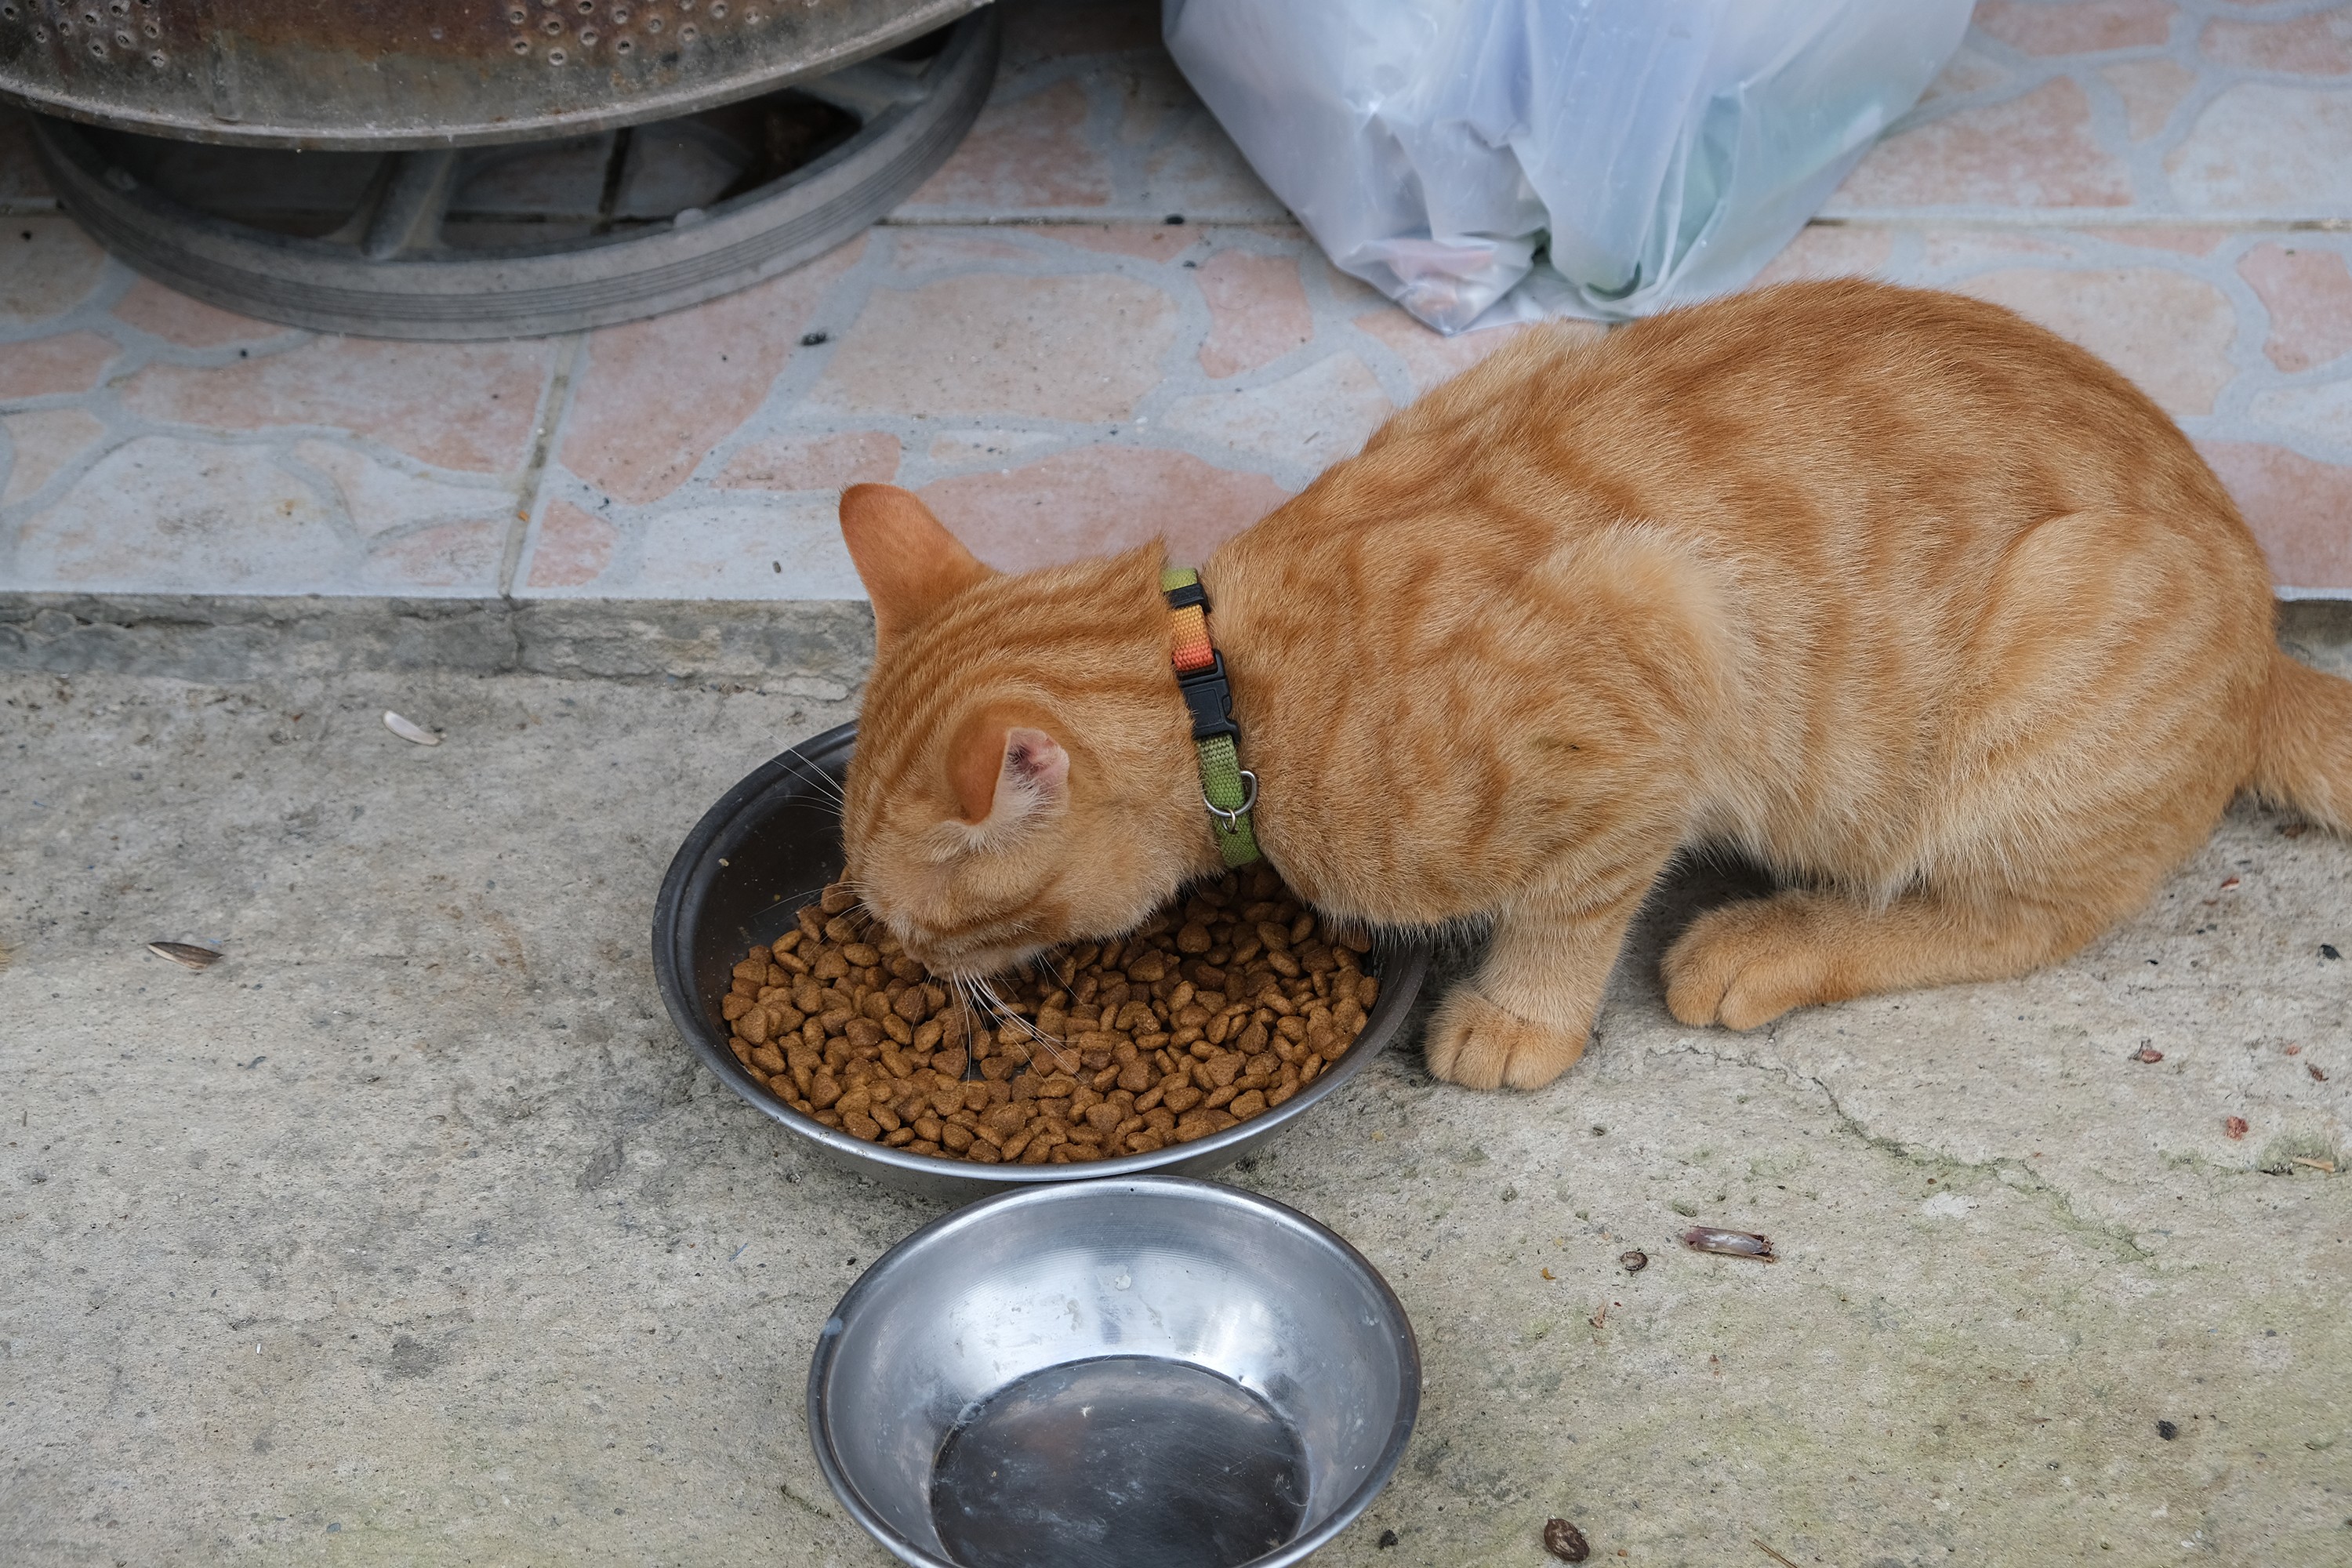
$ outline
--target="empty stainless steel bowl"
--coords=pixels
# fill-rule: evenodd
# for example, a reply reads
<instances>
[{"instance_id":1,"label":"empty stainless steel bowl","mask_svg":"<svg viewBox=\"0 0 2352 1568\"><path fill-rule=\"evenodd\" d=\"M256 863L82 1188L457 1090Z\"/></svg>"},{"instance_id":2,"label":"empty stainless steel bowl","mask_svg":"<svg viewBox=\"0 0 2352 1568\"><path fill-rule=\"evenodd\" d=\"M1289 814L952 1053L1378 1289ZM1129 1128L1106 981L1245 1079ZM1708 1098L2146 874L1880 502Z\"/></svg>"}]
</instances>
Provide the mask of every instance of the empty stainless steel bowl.
<instances>
[{"instance_id":1,"label":"empty stainless steel bowl","mask_svg":"<svg viewBox=\"0 0 2352 1568\"><path fill-rule=\"evenodd\" d=\"M810 1369L807 1419L821 1468L845 1509L900 1561L928 1568L1226 1568L1297 1563L1369 1506L1401 1459L1417 1413L1421 1371L1412 1325L1380 1274L1347 1243L1298 1212L1246 1192L1181 1177L1072 1183L1006 1193L934 1221L881 1257L848 1291L824 1330Z\"/></svg>"},{"instance_id":2,"label":"empty stainless steel bowl","mask_svg":"<svg viewBox=\"0 0 2352 1568\"><path fill-rule=\"evenodd\" d=\"M930 1197L964 1200L1018 1186L1160 1172L1206 1175L1242 1157L1341 1089L1399 1035L1426 973L1431 951L1425 941L1384 940L1376 944L1366 966L1381 980L1381 992L1354 1047L1288 1101L1221 1133L1145 1154L1071 1165L988 1165L935 1158L864 1142L792 1110L754 1080L729 1050L719 1011L734 967L752 942L772 942L843 867L837 792L855 743L856 726L845 725L810 739L771 760L733 786L699 821L675 856L657 898L652 939L657 984L673 1021L708 1068L744 1099L805 1142L817 1156L862 1175Z\"/></svg>"}]
</instances>

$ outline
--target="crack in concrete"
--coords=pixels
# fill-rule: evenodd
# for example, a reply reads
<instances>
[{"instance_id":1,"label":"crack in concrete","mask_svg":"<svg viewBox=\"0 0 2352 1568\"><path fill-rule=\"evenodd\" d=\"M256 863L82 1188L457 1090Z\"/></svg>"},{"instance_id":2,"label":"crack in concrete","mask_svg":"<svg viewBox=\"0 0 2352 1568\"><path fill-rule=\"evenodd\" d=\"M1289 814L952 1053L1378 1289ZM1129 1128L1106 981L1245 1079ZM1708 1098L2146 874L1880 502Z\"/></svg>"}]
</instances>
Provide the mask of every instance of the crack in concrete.
<instances>
[{"instance_id":1,"label":"crack in concrete","mask_svg":"<svg viewBox=\"0 0 2352 1568\"><path fill-rule=\"evenodd\" d=\"M2005 1155L1984 1161L1969 1161L1939 1150L1912 1145L1872 1131L1850 1110L1821 1076L1805 1072L1784 1060L1761 1060L1750 1056L1725 1054L1690 1041L1670 1047L1646 1047L1648 1056L1693 1055L1722 1064L1780 1076L1795 1084L1808 1086L1822 1094L1837 1123L1858 1142L1916 1167L1938 1171L1990 1173L2010 1190L2047 1198L2055 1215L2064 1229L2134 1262L2153 1262L2158 1255L2139 1243L2127 1226L2099 1221L2078 1211L2070 1194L2020 1160Z\"/></svg>"}]
</instances>

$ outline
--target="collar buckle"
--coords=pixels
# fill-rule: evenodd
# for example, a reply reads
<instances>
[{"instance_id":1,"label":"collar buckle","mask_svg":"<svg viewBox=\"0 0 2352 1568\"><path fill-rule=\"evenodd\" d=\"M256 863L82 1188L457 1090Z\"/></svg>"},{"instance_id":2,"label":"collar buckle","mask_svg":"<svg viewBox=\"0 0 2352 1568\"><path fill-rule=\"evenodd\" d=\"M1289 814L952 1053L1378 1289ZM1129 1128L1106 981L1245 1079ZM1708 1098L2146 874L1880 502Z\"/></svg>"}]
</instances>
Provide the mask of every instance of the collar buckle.
<instances>
[{"instance_id":1,"label":"collar buckle","mask_svg":"<svg viewBox=\"0 0 2352 1568\"><path fill-rule=\"evenodd\" d=\"M1179 685L1192 716L1192 737L1197 742L1221 736L1238 738L1240 731L1233 720L1231 690L1221 652L1212 652L1212 663L1205 668L1178 674Z\"/></svg>"}]
</instances>

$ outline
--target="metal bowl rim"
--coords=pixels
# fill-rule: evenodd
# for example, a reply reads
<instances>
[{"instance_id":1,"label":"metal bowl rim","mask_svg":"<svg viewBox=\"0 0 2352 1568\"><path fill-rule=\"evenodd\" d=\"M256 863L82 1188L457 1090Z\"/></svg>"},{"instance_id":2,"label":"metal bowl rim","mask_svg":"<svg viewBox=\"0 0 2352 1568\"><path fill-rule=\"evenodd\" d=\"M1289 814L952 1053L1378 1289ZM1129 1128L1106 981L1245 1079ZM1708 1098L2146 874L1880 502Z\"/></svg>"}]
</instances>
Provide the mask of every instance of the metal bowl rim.
<instances>
[{"instance_id":1,"label":"metal bowl rim","mask_svg":"<svg viewBox=\"0 0 2352 1568\"><path fill-rule=\"evenodd\" d=\"M919 1177L993 1183L1015 1188L1147 1175L1171 1164L1202 1159L1277 1129L1340 1088L1385 1050L1389 1042L1349 1052L1286 1102L1223 1131L1153 1152L1077 1164L989 1165L915 1154L866 1142L803 1116L753 1081L701 1014L690 983L691 954L681 952L684 901L688 880L710 847L751 801L803 767L819 767L816 758L855 740L858 723L853 720L789 747L737 782L698 820L673 858L657 896L652 933L656 980L671 1020L706 1066L740 1096L787 1131L840 1153ZM1410 936L1380 940L1381 994L1375 1008L1389 1002L1391 984L1400 988L1399 1022L1426 977L1433 948L1426 939Z\"/></svg>"},{"instance_id":2,"label":"metal bowl rim","mask_svg":"<svg viewBox=\"0 0 2352 1568\"><path fill-rule=\"evenodd\" d=\"M950 1560L932 1555L908 1540L872 1509L850 1480L832 1444L824 1387L842 1339L843 1324L863 1298L886 1290L895 1265L915 1251L983 1223L1008 1208L1108 1198L1117 1191L1217 1203L1251 1213L1338 1255L1341 1264L1369 1281L1384 1308L1400 1360L1398 1408L1381 1453L1362 1481L1321 1524L1239 1568L1287 1568L1318 1551L1363 1513L1394 1475L1417 1421L1422 1375L1417 1337L1407 1312L1381 1271L1343 1237L1296 1208L1254 1192L1188 1176L1151 1175L1021 1188L992 1195L934 1219L901 1239L868 1267L843 1295L820 1334L807 1379L806 1420L813 1447L827 1484L858 1524L895 1556L916 1568L961 1568Z\"/></svg>"}]
</instances>

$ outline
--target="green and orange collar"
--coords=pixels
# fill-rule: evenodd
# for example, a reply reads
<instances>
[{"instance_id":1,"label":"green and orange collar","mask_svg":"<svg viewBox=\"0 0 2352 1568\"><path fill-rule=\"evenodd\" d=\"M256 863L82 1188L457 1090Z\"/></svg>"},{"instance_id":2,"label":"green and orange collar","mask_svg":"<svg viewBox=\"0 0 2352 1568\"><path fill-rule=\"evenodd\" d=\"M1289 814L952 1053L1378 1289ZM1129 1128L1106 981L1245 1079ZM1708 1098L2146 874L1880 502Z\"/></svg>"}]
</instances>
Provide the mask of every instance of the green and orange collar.
<instances>
[{"instance_id":1,"label":"green and orange collar","mask_svg":"<svg viewBox=\"0 0 2352 1568\"><path fill-rule=\"evenodd\" d=\"M1251 816L1258 794L1257 776L1239 765L1237 747L1240 732L1233 719L1231 693L1222 656L1212 644L1206 619L1209 603L1195 569L1171 568L1162 572L1161 585L1171 616L1171 662L1192 719L1192 733L1198 753L1203 802L1213 818L1213 830L1226 867L1243 867L1261 858Z\"/></svg>"}]
</instances>

